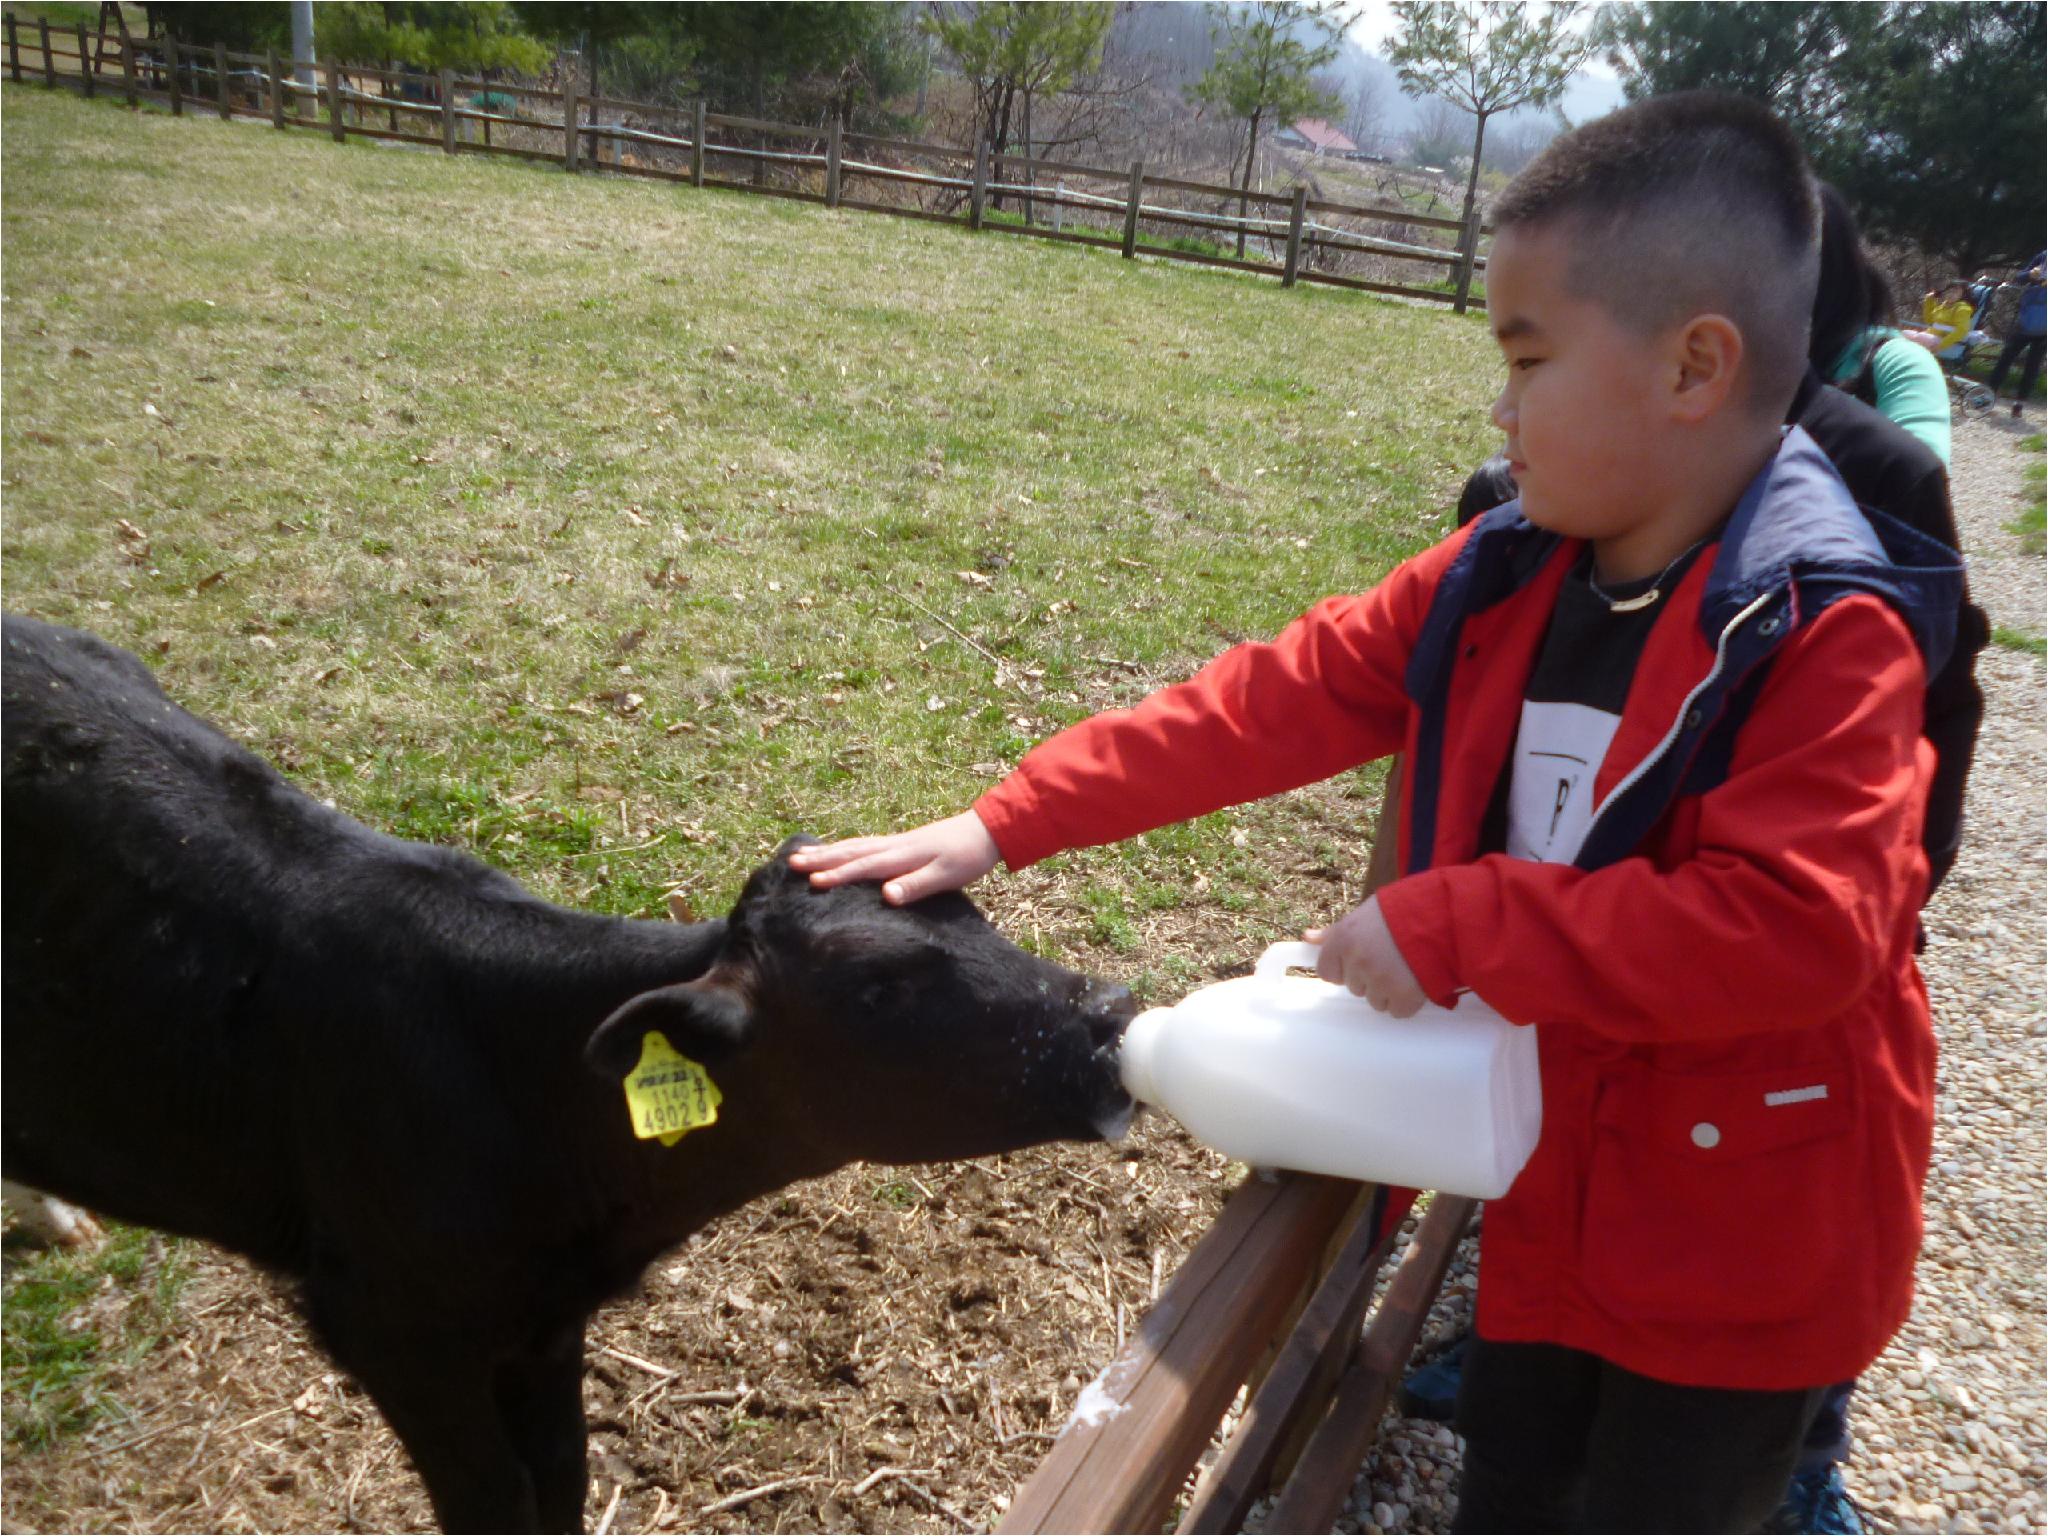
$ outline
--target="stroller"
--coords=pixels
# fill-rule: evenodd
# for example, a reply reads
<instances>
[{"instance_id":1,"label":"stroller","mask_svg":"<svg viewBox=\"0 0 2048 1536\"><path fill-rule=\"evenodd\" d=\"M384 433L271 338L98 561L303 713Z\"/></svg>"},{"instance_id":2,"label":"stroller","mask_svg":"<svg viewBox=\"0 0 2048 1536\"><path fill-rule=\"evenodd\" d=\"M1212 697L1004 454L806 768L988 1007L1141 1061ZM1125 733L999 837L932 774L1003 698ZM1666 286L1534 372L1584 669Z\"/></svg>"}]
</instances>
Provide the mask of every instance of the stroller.
<instances>
[{"instance_id":1,"label":"stroller","mask_svg":"<svg viewBox=\"0 0 2048 1536\"><path fill-rule=\"evenodd\" d=\"M1970 356L1980 347L1990 344L1994 339L1983 327L1998 286L1987 283L1972 286L1974 307L1968 331L1962 338L1946 349L1936 352L1951 394L1967 416L1984 415L1995 404L1995 394L1989 385L1969 377L1963 370Z\"/></svg>"}]
</instances>

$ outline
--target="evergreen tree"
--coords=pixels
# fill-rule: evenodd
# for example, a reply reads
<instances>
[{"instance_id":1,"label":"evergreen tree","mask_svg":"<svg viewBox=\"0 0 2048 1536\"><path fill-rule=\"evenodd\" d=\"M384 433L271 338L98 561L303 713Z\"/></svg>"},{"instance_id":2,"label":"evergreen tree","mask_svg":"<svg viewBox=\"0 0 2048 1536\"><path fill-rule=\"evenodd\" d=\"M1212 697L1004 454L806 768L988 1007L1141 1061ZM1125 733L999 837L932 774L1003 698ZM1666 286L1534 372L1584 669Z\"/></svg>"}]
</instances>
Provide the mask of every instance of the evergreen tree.
<instances>
[{"instance_id":1,"label":"evergreen tree","mask_svg":"<svg viewBox=\"0 0 2048 1536\"><path fill-rule=\"evenodd\" d=\"M1239 184L1242 191L1250 190L1262 128L1285 125L1303 117L1333 115L1339 108L1313 78L1339 55L1339 40L1356 14L1342 11L1333 0L1257 0L1246 6L1213 4L1217 49L1212 66L1188 92L1193 101L1219 109L1246 125L1245 161ZM1236 241L1237 256L1244 257L1246 234L1241 226ZM1239 218L1245 217L1249 199L1239 199Z\"/></svg>"},{"instance_id":2,"label":"evergreen tree","mask_svg":"<svg viewBox=\"0 0 2048 1536\"><path fill-rule=\"evenodd\" d=\"M925 24L973 90L976 131L994 156L1004 155L1036 96L1058 92L1099 65L1115 7L1106 3L1069 3L1065 0L985 0L974 4L934 8Z\"/></svg>"},{"instance_id":3,"label":"evergreen tree","mask_svg":"<svg viewBox=\"0 0 2048 1536\"><path fill-rule=\"evenodd\" d=\"M1626 4L1604 13L1598 32L1630 98L1689 88L1718 88L1750 95L1769 104L1801 134L1819 171L1851 197L1867 233L1911 242L1969 272L1984 264L2024 261L2042 247L2048 214L2048 144L2044 144L2044 9L2027 2L1870 4L1737 2Z\"/></svg>"},{"instance_id":4,"label":"evergreen tree","mask_svg":"<svg viewBox=\"0 0 2048 1536\"><path fill-rule=\"evenodd\" d=\"M1439 96L1475 119L1471 163L1461 219L1469 234L1488 118L1526 106L1548 106L1562 97L1571 77L1595 51L1595 43L1572 33L1568 25L1580 9L1576 3L1550 4L1539 17L1518 0L1396 0L1393 9L1402 29L1390 56L1397 68L1404 92L1413 96ZM1464 311L1469 267L1462 269L1455 308Z\"/></svg>"}]
</instances>

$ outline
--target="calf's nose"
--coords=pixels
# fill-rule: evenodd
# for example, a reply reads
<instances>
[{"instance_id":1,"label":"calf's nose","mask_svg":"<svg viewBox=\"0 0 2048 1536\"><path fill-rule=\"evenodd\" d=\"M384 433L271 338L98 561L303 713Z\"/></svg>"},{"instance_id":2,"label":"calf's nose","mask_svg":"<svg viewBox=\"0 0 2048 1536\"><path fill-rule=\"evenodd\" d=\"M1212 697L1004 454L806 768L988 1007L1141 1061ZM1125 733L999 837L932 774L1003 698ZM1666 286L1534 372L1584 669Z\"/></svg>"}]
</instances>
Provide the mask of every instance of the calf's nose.
<instances>
[{"instance_id":1,"label":"calf's nose","mask_svg":"<svg viewBox=\"0 0 2048 1536\"><path fill-rule=\"evenodd\" d=\"M1136 1002L1128 988L1121 984L1093 983L1083 999L1081 1011L1094 1043L1099 1047L1110 1045L1117 1040L1136 1011Z\"/></svg>"}]
</instances>

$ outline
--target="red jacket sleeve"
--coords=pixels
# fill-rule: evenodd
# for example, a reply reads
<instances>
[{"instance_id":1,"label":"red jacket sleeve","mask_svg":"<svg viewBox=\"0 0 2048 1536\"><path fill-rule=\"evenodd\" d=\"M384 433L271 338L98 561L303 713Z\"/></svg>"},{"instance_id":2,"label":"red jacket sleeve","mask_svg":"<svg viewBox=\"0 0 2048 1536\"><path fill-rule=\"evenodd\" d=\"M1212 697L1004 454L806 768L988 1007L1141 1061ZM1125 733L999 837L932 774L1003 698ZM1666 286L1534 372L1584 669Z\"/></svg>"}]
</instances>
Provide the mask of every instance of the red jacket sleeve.
<instances>
[{"instance_id":1,"label":"red jacket sleeve","mask_svg":"<svg viewBox=\"0 0 2048 1536\"><path fill-rule=\"evenodd\" d=\"M1104 712L1050 738L1032 750L1011 775L973 805L1010 867L1019 869L1067 848L1101 844L1322 779L1401 748L1408 719L1403 673L1439 577L1466 536L1462 532L1403 564L1368 594L1327 598L1269 643L1245 643L1223 654L1188 681L1160 690L1129 710Z\"/></svg>"},{"instance_id":2,"label":"red jacket sleeve","mask_svg":"<svg viewBox=\"0 0 2048 1536\"><path fill-rule=\"evenodd\" d=\"M1698 1040L1821 1023L1838 1015L1865 990L1893 945L1900 911L1916 909L1927 878L1918 825L1932 756L1920 740L1925 667L1903 622L1879 600L1859 595L1833 605L1779 657L1738 737L1727 780L1700 798L1693 851L1668 869L1636 856L1595 871L1495 856L1398 880L1378 894L1393 937L1427 993L1440 1001L1466 986L1512 1020L1573 1022L1631 1043Z\"/></svg>"}]
</instances>

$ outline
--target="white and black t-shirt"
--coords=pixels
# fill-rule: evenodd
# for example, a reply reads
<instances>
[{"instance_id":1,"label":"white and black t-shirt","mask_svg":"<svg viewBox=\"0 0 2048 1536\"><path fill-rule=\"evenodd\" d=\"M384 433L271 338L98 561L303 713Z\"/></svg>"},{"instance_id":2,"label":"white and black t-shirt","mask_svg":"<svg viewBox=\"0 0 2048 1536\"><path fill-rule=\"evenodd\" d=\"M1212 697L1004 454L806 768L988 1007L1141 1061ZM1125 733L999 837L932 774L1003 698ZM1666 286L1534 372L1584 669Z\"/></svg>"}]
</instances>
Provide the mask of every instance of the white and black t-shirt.
<instances>
[{"instance_id":1,"label":"white and black t-shirt","mask_svg":"<svg viewBox=\"0 0 2048 1536\"><path fill-rule=\"evenodd\" d=\"M1564 583L1523 701L1516 743L1507 770L1498 845L1513 857L1544 862L1569 862L1575 858L1592 820L1595 779L1618 727L1632 678L1650 631L1694 555L1690 552L1671 569L1647 580L1603 587L1604 597L1591 586L1592 557L1588 551ZM1656 585L1658 600L1632 611L1616 612L1611 605L1640 596Z\"/></svg>"}]
</instances>

